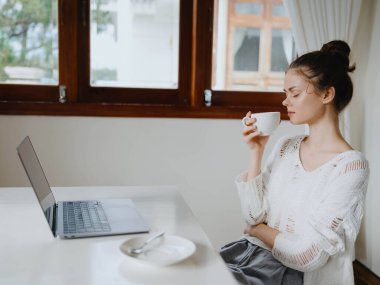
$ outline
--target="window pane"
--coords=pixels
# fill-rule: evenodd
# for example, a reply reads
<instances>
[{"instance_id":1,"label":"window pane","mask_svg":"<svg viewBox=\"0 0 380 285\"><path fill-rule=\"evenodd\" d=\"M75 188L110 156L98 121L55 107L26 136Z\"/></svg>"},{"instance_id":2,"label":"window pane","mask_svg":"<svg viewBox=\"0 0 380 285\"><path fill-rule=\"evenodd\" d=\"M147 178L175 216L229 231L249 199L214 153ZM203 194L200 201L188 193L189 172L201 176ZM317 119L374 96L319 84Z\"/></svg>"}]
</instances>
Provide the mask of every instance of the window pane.
<instances>
[{"instance_id":1,"label":"window pane","mask_svg":"<svg viewBox=\"0 0 380 285\"><path fill-rule=\"evenodd\" d=\"M179 27L179 0L91 0L91 63L91 86L129 87L146 88L177 88L178 84Z\"/></svg>"},{"instance_id":2,"label":"window pane","mask_svg":"<svg viewBox=\"0 0 380 285\"><path fill-rule=\"evenodd\" d=\"M272 15L275 16L287 17L288 16L286 12L285 7L283 4L273 4L272 9Z\"/></svg>"},{"instance_id":3,"label":"window pane","mask_svg":"<svg viewBox=\"0 0 380 285\"><path fill-rule=\"evenodd\" d=\"M257 3L236 3L235 6L235 13L238 14L247 14L260 15L262 12L262 5L261 5Z\"/></svg>"},{"instance_id":4,"label":"window pane","mask_svg":"<svg viewBox=\"0 0 380 285\"><path fill-rule=\"evenodd\" d=\"M26 0L0 0L0 83L17 84L33 84L54 85L58 85L58 30L57 25L58 13L57 6L58 0L40 0L36 1Z\"/></svg>"},{"instance_id":5,"label":"window pane","mask_svg":"<svg viewBox=\"0 0 380 285\"><path fill-rule=\"evenodd\" d=\"M261 1L259 5L257 0L244 0L244 2L238 2L238 0L214 0L215 5L214 14L214 25L212 83L212 89L217 90L270 91L281 91L283 87L284 72L288 65L295 55L294 43L290 31L291 21L285 14L283 17L284 7L279 0L274 6L273 1ZM255 11L253 7L258 7L262 5L262 11L272 11L272 13L262 13L260 17L246 17L241 14ZM235 9L239 9L240 14L235 13ZM273 15L281 15L281 18L273 17ZM232 2L234 9L229 9Z\"/></svg>"},{"instance_id":6,"label":"window pane","mask_svg":"<svg viewBox=\"0 0 380 285\"><path fill-rule=\"evenodd\" d=\"M239 71L258 71L259 61L260 32L260 29L254 28L236 28L234 35L234 70Z\"/></svg>"},{"instance_id":7,"label":"window pane","mask_svg":"<svg viewBox=\"0 0 380 285\"><path fill-rule=\"evenodd\" d=\"M272 38L271 61L271 71L277 72L281 72L285 71L290 63L295 57L295 47L293 39L290 31L288 30L272 29Z\"/></svg>"}]
</instances>

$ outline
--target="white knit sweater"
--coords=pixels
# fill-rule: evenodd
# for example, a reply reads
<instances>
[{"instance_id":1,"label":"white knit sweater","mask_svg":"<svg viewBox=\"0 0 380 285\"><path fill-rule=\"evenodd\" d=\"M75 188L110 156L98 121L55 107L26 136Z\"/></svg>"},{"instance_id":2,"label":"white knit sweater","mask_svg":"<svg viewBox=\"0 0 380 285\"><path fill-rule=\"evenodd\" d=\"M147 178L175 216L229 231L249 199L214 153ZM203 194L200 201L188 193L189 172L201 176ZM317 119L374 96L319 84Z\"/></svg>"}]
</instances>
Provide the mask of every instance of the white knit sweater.
<instances>
[{"instance_id":1,"label":"white knit sweater","mask_svg":"<svg viewBox=\"0 0 380 285\"><path fill-rule=\"evenodd\" d=\"M354 245L360 226L363 213L364 201L369 175L369 168L367 160L360 152L353 150L343 152L313 171L305 171L301 163L299 153L299 146L305 136L298 136L290 138L283 138L276 144L261 173L254 179L246 182L247 173L240 174L236 180L243 215L247 223L253 225L264 222L281 232L276 237L272 252L273 256L286 266L304 272L304 285L354 285L352 263L354 256ZM258 238L245 236L249 241L262 247L266 247Z\"/></svg>"}]
</instances>

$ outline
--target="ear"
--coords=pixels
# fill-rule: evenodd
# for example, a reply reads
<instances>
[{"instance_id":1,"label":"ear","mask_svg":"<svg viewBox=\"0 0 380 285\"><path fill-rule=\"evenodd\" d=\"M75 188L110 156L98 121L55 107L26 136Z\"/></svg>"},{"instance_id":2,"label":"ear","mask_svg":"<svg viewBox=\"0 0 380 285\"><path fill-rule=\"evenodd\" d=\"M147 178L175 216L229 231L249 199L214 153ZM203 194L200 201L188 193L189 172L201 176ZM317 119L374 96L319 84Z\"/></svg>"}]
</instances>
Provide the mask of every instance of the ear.
<instances>
[{"instance_id":1,"label":"ear","mask_svg":"<svg viewBox=\"0 0 380 285\"><path fill-rule=\"evenodd\" d=\"M322 97L322 102L323 104L327 104L333 101L335 96L335 88L333 87L329 87L329 89L328 87Z\"/></svg>"}]
</instances>

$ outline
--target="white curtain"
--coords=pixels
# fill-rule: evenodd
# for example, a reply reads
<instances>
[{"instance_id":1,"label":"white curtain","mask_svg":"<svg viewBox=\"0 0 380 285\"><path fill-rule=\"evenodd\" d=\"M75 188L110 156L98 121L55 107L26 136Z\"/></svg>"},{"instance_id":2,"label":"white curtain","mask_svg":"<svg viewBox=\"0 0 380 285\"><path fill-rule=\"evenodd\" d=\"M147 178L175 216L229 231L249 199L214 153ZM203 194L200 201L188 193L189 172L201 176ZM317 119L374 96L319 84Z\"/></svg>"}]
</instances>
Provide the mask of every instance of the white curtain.
<instances>
[{"instance_id":1,"label":"white curtain","mask_svg":"<svg viewBox=\"0 0 380 285\"><path fill-rule=\"evenodd\" d=\"M283 0L292 24L292 30L298 54L301 55L310 51L319 50L324 43L333 40L344 40L352 47L353 42L359 17L362 0ZM350 142L349 119L349 111L347 109L341 113L340 124L341 131L346 140Z\"/></svg>"},{"instance_id":2,"label":"white curtain","mask_svg":"<svg viewBox=\"0 0 380 285\"><path fill-rule=\"evenodd\" d=\"M233 52L234 56L240 48L242 44L244 39L246 36L246 30L243 28L239 28L241 29L235 29L234 32L234 43L233 41L234 47L234 54Z\"/></svg>"},{"instance_id":3,"label":"white curtain","mask_svg":"<svg viewBox=\"0 0 380 285\"><path fill-rule=\"evenodd\" d=\"M293 48L293 41L292 34L290 30L282 29L282 41L283 47L288 64L290 64L293 58L293 53L294 55Z\"/></svg>"},{"instance_id":4,"label":"white curtain","mask_svg":"<svg viewBox=\"0 0 380 285\"><path fill-rule=\"evenodd\" d=\"M236 54L242 45L246 37L249 39L256 36L256 37L260 37L260 31L257 29L247 28L242 27L234 29L234 43L233 41L234 47L234 55Z\"/></svg>"}]
</instances>

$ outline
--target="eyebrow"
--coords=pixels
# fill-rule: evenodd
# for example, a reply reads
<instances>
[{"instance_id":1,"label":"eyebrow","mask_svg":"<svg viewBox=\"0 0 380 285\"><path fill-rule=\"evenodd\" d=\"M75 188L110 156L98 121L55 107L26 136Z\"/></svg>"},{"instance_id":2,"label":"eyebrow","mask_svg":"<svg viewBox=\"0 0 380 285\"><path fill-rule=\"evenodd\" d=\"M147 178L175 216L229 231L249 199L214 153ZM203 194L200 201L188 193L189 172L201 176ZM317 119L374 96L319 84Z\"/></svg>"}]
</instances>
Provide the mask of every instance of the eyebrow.
<instances>
[{"instance_id":1,"label":"eyebrow","mask_svg":"<svg viewBox=\"0 0 380 285\"><path fill-rule=\"evenodd\" d=\"M296 86L293 86L288 89L288 93L290 91L291 91L296 88L300 88ZM287 90L286 89L283 89L283 90L286 94Z\"/></svg>"}]
</instances>

